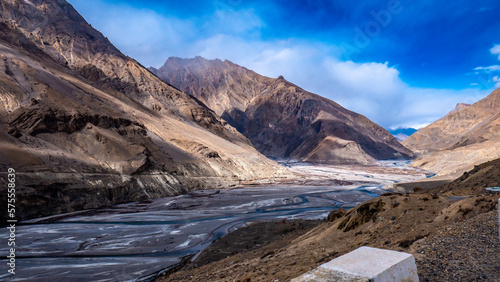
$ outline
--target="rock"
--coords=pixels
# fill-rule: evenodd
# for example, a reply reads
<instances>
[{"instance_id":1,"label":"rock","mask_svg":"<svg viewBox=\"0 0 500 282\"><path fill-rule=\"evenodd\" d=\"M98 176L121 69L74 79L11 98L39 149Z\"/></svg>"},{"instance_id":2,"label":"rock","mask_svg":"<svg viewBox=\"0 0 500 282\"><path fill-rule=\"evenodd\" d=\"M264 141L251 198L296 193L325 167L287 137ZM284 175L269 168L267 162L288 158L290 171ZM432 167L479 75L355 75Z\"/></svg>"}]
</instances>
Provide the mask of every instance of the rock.
<instances>
[{"instance_id":1,"label":"rock","mask_svg":"<svg viewBox=\"0 0 500 282\"><path fill-rule=\"evenodd\" d=\"M390 281L419 281L414 257L410 254L406 253L367 247L361 247L345 255L339 257L301 276L291 280L293 282L297 282L316 281L320 282L335 281L371 281L375 282Z\"/></svg>"},{"instance_id":2,"label":"rock","mask_svg":"<svg viewBox=\"0 0 500 282\"><path fill-rule=\"evenodd\" d=\"M332 222L336 220L336 219L341 217L345 215L345 211L341 206L338 210L334 210L329 213L328 218L327 216L328 221Z\"/></svg>"},{"instance_id":3,"label":"rock","mask_svg":"<svg viewBox=\"0 0 500 282\"><path fill-rule=\"evenodd\" d=\"M338 229L342 230L345 232L355 229L360 226L370 221L375 221L378 213L382 211L386 203L381 200L374 202L368 202L359 206L355 211L344 218L342 222L338 225Z\"/></svg>"}]
</instances>

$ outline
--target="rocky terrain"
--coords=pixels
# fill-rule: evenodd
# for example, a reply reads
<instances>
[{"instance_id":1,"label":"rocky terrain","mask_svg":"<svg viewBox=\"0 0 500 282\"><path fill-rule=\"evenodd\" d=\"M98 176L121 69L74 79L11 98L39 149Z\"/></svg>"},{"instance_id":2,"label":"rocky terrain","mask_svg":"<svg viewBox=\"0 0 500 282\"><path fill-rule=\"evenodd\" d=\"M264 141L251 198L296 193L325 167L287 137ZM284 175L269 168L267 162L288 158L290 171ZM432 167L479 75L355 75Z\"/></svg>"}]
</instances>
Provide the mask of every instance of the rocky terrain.
<instances>
[{"instance_id":1,"label":"rocky terrain","mask_svg":"<svg viewBox=\"0 0 500 282\"><path fill-rule=\"evenodd\" d=\"M500 157L500 153L498 149L500 145L500 90L496 89L488 96L472 105L464 104L458 104L456 108L441 119L418 131L402 142L408 148L421 155L413 165L443 175L447 174L456 175L470 169L475 165Z\"/></svg>"},{"instance_id":2,"label":"rocky terrain","mask_svg":"<svg viewBox=\"0 0 500 282\"><path fill-rule=\"evenodd\" d=\"M281 76L275 79L263 76L229 61L209 60L199 57L192 59L183 59L172 57L159 69L150 68L153 72L170 84L195 97L204 103L249 139L258 150L265 155L278 158L289 157L311 162L330 163L368 163L381 159L410 158L414 156L412 152L404 147L388 132L365 117L344 108L332 101L317 95L310 93L291 83Z\"/></svg>"},{"instance_id":3,"label":"rocky terrain","mask_svg":"<svg viewBox=\"0 0 500 282\"><path fill-rule=\"evenodd\" d=\"M261 245L260 237L251 228L241 229L239 233L230 233L222 238L191 264L180 267L180 270L159 279L161 281L287 281L304 273L328 261L362 246L368 246L412 253L416 259L419 278L423 281L466 281L487 280L492 281L500 276L500 243L498 239L498 194L488 194L484 187L500 185L500 159L479 165L448 184L426 189L417 186L413 187L415 193L409 194L388 193L368 201L357 207L347 211L341 209L331 212L326 222L303 234L300 223L287 225L289 232L283 232L284 225L279 222L257 227L265 230L266 234L278 233L274 238L266 238L266 244ZM229 255L222 259L220 253ZM233 250L227 247L234 243Z\"/></svg>"},{"instance_id":4,"label":"rocky terrain","mask_svg":"<svg viewBox=\"0 0 500 282\"><path fill-rule=\"evenodd\" d=\"M117 203L183 193L192 189L225 187L259 179L272 179L293 176L278 164L266 158L253 148L250 141L199 101L164 82L134 60L122 54L99 32L91 27L68 2L60 0L8 0L0 2L0 172L6 172L8 167L13 167L17 172L18 219L38 217L53 214L100 207Z\"/></svg>"}]
</instances>

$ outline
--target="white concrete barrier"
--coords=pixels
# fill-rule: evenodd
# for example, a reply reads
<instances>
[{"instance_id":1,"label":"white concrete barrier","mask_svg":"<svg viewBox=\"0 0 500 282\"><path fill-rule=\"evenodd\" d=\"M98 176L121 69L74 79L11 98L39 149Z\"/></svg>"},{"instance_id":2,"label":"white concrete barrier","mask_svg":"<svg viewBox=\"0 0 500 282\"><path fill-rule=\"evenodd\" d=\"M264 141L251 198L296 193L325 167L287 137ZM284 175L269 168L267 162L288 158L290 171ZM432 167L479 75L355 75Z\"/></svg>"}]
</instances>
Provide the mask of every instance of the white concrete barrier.
<instances>
[{"instance_id":1,"label":"white concrete barrier","mask_svg":"<svg viewBox=\"0 0 500 282\"><path fill-rule=\"evenodd\" d=\"M396 281L412 281L419 282L414 256L410 254L401 252L380 249L368 247L361 247L351 252L339 257L312 270L301 276L291 280L293 282L306 282L313 281L317 282L336 281L371 281L375 282Z\"/></svg>"},{"instance_id":2,"label":"white concrete barrier","mask_svg":"<svg viewBox=\"0 0 500 282\"><path fill-rule=\"evenodd\" d=\"M492 194L500 194L500 187L488 187L487 186L486 191ZM500 198L498 199L499 218L499 239L500 237Z\"/></svg>"}]
</instances>

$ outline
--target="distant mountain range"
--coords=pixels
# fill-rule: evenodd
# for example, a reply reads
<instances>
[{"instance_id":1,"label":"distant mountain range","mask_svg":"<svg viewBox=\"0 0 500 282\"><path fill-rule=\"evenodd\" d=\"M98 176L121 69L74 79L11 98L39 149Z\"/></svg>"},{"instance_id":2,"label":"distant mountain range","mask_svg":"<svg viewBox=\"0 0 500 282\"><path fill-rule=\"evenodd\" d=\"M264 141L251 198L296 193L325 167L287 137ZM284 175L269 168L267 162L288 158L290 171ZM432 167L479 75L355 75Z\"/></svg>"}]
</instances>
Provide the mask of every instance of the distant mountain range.
<instances>
[{"instance_id":1,"label":"distant mountain range","mask_svg":"<svg viewBox=\"0 0 500 282\"><path fill-rule=\"evenodd\" d=\"M267 156L278 158L294 158L311 162L334 163L369 163L379 159L413 158L413 153L400 144L389 132L363 116L348 110L336 103L323 97L306 91L288 81L284 77L272 78L263 76L229 61L209 60L199 57L188 59L170 57L160 69L151 68L151 71L170 84L200 100L249 139L260 152Z\"/></svg>"},{"instance_id":2,"label":"distant mountain range","mask_svg":"<svg viewBox=\"0 0 500 282\"><path fill-rule=\"evenodd\" d=\"M390 133L400 142L404 140L410 136L417 131L417 129L411 128L406 128L400 127L393 130L389 130Z\"/></svg>"}]
</instances>

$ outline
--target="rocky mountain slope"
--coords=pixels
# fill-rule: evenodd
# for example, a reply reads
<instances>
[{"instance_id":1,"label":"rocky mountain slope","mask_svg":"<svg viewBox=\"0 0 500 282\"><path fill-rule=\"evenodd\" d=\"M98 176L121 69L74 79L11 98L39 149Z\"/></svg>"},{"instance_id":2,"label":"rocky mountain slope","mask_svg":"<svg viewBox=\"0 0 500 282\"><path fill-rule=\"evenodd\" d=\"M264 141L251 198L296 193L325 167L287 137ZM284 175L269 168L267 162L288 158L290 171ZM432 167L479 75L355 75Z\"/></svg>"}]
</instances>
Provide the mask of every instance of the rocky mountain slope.
<instances>
[{"instance_id":1,"label":"rocky mountain slope","mask_svg":"<svg viewBox=\"0 0 500 282\"><path fill-rule=\"evenodd\" d=\"M312 162L339 163L368 163L378 159L411 158L414 154L404 147L388 132L365 117L344 108L330 100L308 92L280 77L276 79L263 76L229 61L209 60L199 57L192 59L183 59L171 57L167 60L164 66L159 69L150 68L153 72L169 83L200 100L251 140L255 147L265 155L278 158L289 157Z\"/></svg>"},{"instance_id":2,"label":"rocky mountain slope","mask_svg":"<svg viewBox=\"0 0 500 282\"><path fill-rule=\"evenodd\" d=\"M457 174L472 168L474 165L500 157L500 112L500 89L497 89L488 96L472 105L464 104L458 104L456 108L441 119L418 131L402 142L407 147L423 155L413 165L441 174Z\"/></svg>"},{"instance_id":3,"label":"rocky mountain slope","mask_svg":"<svg viewBox=\"0 0 500 282\"><path fill-rule=\"evenodd\" d=\"M122 54L99 32L94 29L65 0L4 0L0 4L0 178L12 166L18 173L17 206L20 219L104 206L120 202L144 199L182 193L192 189L223 187L245 181L291 175L276 163L266 158L253 148L249 140L242 135L199 101L162 81L134 60Z\"/></svg>"}]
</instances>

